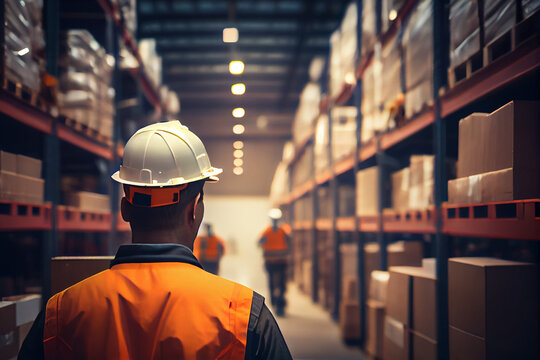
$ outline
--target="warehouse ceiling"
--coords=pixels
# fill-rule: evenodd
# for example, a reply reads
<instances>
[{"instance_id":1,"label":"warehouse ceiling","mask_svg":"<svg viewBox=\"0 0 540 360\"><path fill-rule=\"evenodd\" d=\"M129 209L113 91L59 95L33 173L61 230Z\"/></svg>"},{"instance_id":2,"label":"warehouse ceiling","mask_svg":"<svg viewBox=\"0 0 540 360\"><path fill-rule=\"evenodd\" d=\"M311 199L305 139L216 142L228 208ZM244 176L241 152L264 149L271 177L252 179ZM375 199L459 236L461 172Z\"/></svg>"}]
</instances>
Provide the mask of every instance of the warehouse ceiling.
<instances>
[{"instance_id":1,"label":"warehouse ceiling","mask_svg":"<svg viewBox=\"0 0 540 360\"><path fill-rule=\"evenodd\" d=\"M228 147L220 149L230 155L229 163L221 164L230 174L232 170L232 144L233 140L276 142L275 150L279 153L284 140L290 138L291 126L301 90L308 80L308 70L310 62L315 56L327 56L329 51L329 36L338 26L348 0L282 0L238 1L216 0L201 1L189 0L138 0L138 39L155 38L158 52L163 61L163 83L178 93L181 103L181 120L207 142L215 141L210 147L219 151L218 143ZM271 178L277 162L261 167L261 163L251 164L244 162L245 176L235 177L234 182L262 183L256 193L268 194ZM223 43L222 29L236 27L239 32L238 43ZM231 76L228 63L233 60L242 60L245 64L244 74ZM239 96L231 95L231 85L240 82L246 84L246 94ZM242 120L233 119L232 110L237 107L245 108L246 115ZM241 122L245 127L245 134L233 135L232 126ZM273 158L279 160L280 154Z\"/></svg>"}]
</instances>

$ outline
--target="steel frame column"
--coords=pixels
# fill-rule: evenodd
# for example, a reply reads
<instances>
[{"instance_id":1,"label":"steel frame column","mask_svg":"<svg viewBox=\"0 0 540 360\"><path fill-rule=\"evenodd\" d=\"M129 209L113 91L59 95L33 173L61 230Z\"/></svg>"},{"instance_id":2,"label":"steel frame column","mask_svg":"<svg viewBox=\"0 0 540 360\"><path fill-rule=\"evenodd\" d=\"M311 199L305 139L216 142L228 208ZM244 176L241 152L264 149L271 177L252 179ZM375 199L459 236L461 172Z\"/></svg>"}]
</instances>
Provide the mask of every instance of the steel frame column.
<instances>
[{"instance_id":1,"label":"steel frame column","mask_svg":"<svg viewBox=\"0 0 540 360\"><path fill-rule=\"evenodd\" d=\"M341 298L341 265L340 242L340 238L337 231L337 215L339 207L338 200L338 182L334 167L333 154L332 150L333 146L332 137L333 139L333 126L332 109L335 104L330 104L327 115L329 120L328 132L329 138L328 144L329 150L329 165L331 169L330 192L332 199L331 237L332 243L332 251L334 259L333 263L334 267L332 275L333 275L333 286L334 300L332 305L331 314L332 318L336 321L339 320L339 305Z\"/></svg>"},{"instance_id":2,"label":"steel frame column","mask_svg":"<svg viewBox=\"0 0 540 360\"><path fill-rule=\"evenodd\" d=\"M45 134L44 151L44 160L45 200L52 203L51 212L51 230L44 233L42 245L42 274L43 286L42 295L43 299L42 306L44 306L51 295L51 290L50 286L51 280L50 259L57 254L58 241L57 220L57 204L59 203L60 165L60 143L57 134L56 121L53 121L51 134ZM47 45L46 50L47 72L54 76L58 76L58 68L57 64L59 44L59 4L58 0L46 0L44 5L45 21L45 37Z\"/></svg>"},{"instance_id":3,"label":"steel frame column","mask_svg":"<svg viewBox=\"0 0 540 360\"><path fill-rule=\"evenodd\" d=\"M446 122L441 117L441 104L439 96L439 89L446 85L446 70L448 66L449 31L448 10L448 0L433 1L432 5L433 13L433 49L434 53L433 76L433 91L435 120L433 130L433 139L435 160L434 175L434 199L437 214L435 239L437 283L436 298L438 348L438 360L444 360L449 358L448 329L448 269L449 247L449 238L442 234L442 216L441 205L443 201L447 199L447 178L445 173L446 143Z\"/></svg>"}]
</instances>

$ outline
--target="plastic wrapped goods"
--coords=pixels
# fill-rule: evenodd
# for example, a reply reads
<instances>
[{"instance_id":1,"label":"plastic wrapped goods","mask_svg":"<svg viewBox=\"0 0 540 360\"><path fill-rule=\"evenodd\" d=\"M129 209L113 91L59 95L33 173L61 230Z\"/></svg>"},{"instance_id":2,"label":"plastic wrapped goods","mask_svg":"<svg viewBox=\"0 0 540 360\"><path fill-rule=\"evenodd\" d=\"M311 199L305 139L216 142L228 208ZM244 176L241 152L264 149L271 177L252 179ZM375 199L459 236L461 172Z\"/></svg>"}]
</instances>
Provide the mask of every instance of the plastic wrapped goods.
<instances>
[{"instance_id":1,"label":"plastic wrapped goods","mask_svg":"<svg viewBox=\"0 0 540 360\"><path fill-rule=\"evenodd\" d=\"M488 44L513 27L516 23L516 11L517 4L515 0L484 0L484 32L485 44Z\"/></svg>"},{"instance_id":2,"label":"plastic wrapped goods","mask_svg":"<svg viewBox=\"0 0 540 360\"><path fill-rule=\"evenodd\" d=\"M289 193L290 184L289 177L290 174L288 164L280 162L277 167L271 184L270 193L270 201L273 206L277 206L280 205Z\"/></svg>"},{"instance_id":3,"label":"plastic wrapped goods","mask_svg":"<svg viewBox=\"0 0 540 360\"><path fill-rule=\"evenodd\" d=\"M320 56L318 56L313 58L310 64L309 69L309 73L310 81L317 82L320 80L323 74L326 61L324 57Z\"/></svg>"},{"instance_id":4,"label":"plastic wrapped goods","mask_svg":"<svg viewBox=\"0 0 540 360\"><path fill-rule=\"evenodd\" d=\"M523 18L526 18L533 14L540 9L540 0L521 0L521 4L523 13Z\"/></svg>"},{"instance_id":5,"label":"plastic wrapped goods","mask_svg":"<svg viewBox=\"0 0 540 360\"><path fill-rule=\"evenodd\" d=\"M376 13L375 0L366 0L361 2L363 7L362 12L362 33L361 52L362 56L364 56L373 50L376 40Z\"/></svg>"},{"instance_id":6,"label":"plastic wrapped goods","mask_svg":"<svg viewBox=\"0 0 540 360\"><path fill-rule=\"evenodd\" d=\"M316 83L310 81L304 88L300 95L300 99L293 123L293 140L295 144L299 144L306 140L312 133L315 122L319 112L319 105L321 97L320 86Z\"/></svg>"},{"instance_id":7,"label":"plastic wrapped goods","mask_svg":"<svg viewBox=\"0 0 540 360\"><path fill-rule=\"evenodd\" d=\"M480 50L480 34L479 23L478 4L476 0L452 0L450 4L450 12L449 16L450 26L450 66L456 66L462 63L474 54Z\"/></svg>"},{"instance_id":8,"label":"plastic wrapped goods","mask_svg":"<svg viewBox=\"0 0 540 360\"><path fill-rule=\"evenodd\" d=\"M316 126L315 134L314 149L314 158L315 172L320 173L328 169L329 167L329 119L327 114L321 114L318 118Z\"/></svg>"},{"instance_id":9,"label":"plastic wrapped goods","mask_svg":"<svg viewBox=\"0 0 540 360\"><path fill-rule=\"evenodd\" d=\"M313 162L313 147L308 145L304 152L300 157L298 161L294 164L293 171L292 175L293 187L303 185L307 181L312 178L313 174L312 164Z\"/></svg>"},{"instance_id":10,"label":"plastic wrapped goods","mask_svg":"<svg viewBox=\"0 0 540 360\"><path fill-rule=\"evenodd\" d=\"M331 114L332 118L332 156L335 162L349 155L353 154L356 148L356 136L357 124L356 120L358 109L353 106L343 106L339 107L334 107Z\"/></svg>"},{"instance_id":11,"label":"plastic wrapped goods","mask_svg":"<svg viewBox=\"0 0 540 360\"><path fill-rule=\"evenodd\" d=\"M344 70L342 65L341 50L341 33L339 29L331 35L330 40L330 48L329 79L329 94L331 98L335 98L340 92L344 84L343 80L344 78Z\"/></svg>"},{"instance_id":12,"label":"plastic wrapped goods","mask_svg":"<svg viewBox=\"0 0 540 360\"><path fill-rule=\"evenodd\" d=\"M361 104L362 117L361 142L364 143L368 142L378 133L386 131L388 127L388 116L385 116L380 110L382 94L382 73L381 50L380 42L375 45L373 60L364 72L362 80L363 91L362 92L362 106Z\"/></svg>"},{"instance_id":13,"label":"plastic wrapped goods","mask_svg":"<svg viewBox=\"0 0 540 360\"><path fill-rule=\"evenodd\" d=\"M398 33L382 48L381 55L382 68L381 97L382 106L387 113L388 110L402 92L401 70L402 66L401 33Z\"/></svg>"},{"instance_id":14,"label":"plastic wrapped goods","mask_svg":"<svg viewBox=\"0 0 540 360\"><path fill-rule=\"evenodd\" d=\"M356 79L356 62L358 45L357 36L358 10L356 2L352 2L347 7L341 26L340 52L341 52L342 82L346 82L350 83Z\"/></svg>"},{"instance_id":15,"label":"plastic wrapped goods","mask_svg":"<svg viewBox=\"0 0 540 360\"><path fill-rule=\"evenodd\" d=\"M408 20L404 30L403 41L403 46L405 53L405 116L409 119L423 110L425 106L431 104L433 97L433 30L432 5L431 0L421 0L413 11Z\"/></svg>"}]
</instances>

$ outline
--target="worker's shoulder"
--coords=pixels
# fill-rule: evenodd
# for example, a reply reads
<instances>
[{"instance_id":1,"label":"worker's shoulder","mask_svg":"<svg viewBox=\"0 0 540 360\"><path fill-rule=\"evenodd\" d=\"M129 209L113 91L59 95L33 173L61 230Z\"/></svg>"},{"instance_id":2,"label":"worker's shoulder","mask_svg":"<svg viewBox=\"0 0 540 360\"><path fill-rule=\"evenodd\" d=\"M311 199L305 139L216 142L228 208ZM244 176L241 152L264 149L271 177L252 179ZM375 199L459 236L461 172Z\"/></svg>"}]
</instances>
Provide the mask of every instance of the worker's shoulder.
<instances>
[{"instance_id":1,"label":"worker's shoulder","mask_svg":"<svg viewBox=\"0 0 540 360\"><path fill-rule=\"evenodd\" d=\"M252 289L246 286L241 284L224 278L202 270L200 273L205 279L206 284L211 285L215 285L215 287L211 286L206 286L206 288L210 290L214 290L218 287L241 290L245 292L249 292L253 293Z\"/></svg>"}]
</instances>

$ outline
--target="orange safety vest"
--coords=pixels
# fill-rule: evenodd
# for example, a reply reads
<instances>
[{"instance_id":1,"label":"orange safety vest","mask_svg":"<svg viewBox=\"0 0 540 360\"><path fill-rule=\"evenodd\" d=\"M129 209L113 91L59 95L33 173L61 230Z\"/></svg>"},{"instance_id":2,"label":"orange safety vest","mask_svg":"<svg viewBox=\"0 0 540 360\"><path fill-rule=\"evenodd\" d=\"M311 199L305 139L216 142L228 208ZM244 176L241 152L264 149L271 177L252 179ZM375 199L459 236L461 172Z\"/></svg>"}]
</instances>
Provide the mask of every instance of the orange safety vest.
<instances>
[{"instance_id":1,"label":"orange safety vest","mask_svg":"<svg viewBox=\"0 0 540 360\"><path fill-rule=\"evenodd\" d=\"M267 262L280 261L286 261L289 253L289 249L287 241L286 232L280 227L275 231L273 231L273 227L269 225L264 232L261 237L267 238L263 245L264 257Z\"/></svg>"},{"instance_id":2,"label":"orange safety vest","mask_svg":"<svg viewBox=\"0 0 540 360\"><path fill-rule=\"evenodd\" d=\"M221 245L224 250L223 242L220 238L214 235L210 237L206 236L201 236L197 237L194 243L194 248L193 252L199 261L219 261L219 246Z\"/></svg>"},{"instance_id":3,"label":"orange safety vest","mask_svg":"<svg viewBox=\"0 0 540 360\"><path fill-rule=\"evenodd\" d=\"M244 359L253 292L249 288L213 275L191 264L178 262L159 262L155 263L122 263L89 278L53 296L47 303L43 338L45 359L223 359Z\"/></svg>"}]
</instances>

